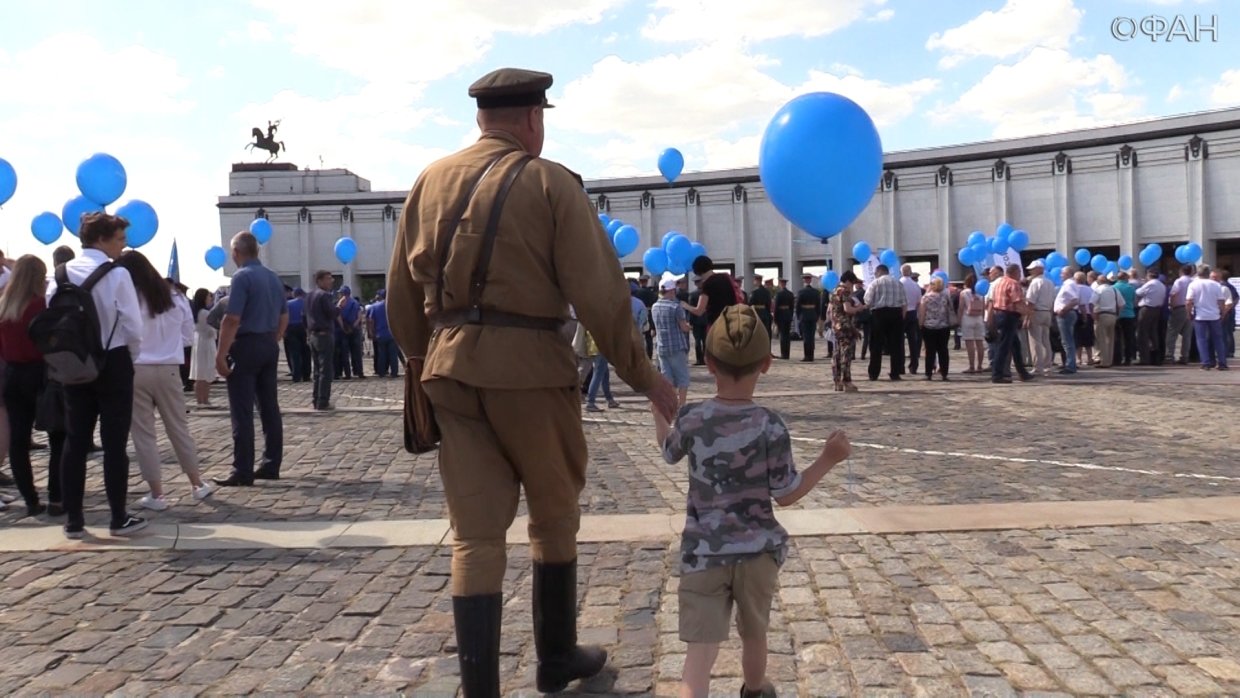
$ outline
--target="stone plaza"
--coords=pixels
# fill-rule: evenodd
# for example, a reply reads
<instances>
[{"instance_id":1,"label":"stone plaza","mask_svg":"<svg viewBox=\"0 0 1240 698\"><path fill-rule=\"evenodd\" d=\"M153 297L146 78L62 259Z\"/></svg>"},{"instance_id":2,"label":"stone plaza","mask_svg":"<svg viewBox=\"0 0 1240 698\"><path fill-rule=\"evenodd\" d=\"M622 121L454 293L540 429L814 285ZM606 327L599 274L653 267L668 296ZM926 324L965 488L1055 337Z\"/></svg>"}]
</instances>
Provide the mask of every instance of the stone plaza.
<instances>
[{"instance_id":1,"label":"stone plaza","mask_svg":"<svg viewBox=\"0 0 1240 698\"><path fill-rule=\"evenodd\" d=\"M814 458L826 433L843 427L854 443L853 454L796 507L776 513L794 537L772 614L770 676L782 696L871 695L903 696L1117 694L1139 696L1240 694L1240 449L1231 415L1240 378L1182 367L1084 371L1075 377L996 387L982 377L956 376L952 382L862 382L860 394L829 393L829 367L823 363L778 362L759 385L759 399L786 416L802 468ZM287 443L283 478L193 501L164 441L165 484L174 507L151 516L150 534L129 540L104 538L105 509L97 460L90 471L86 541L68 542L54 523L0 513L0 687L12 695L454 695L458 688L449 580L450 534L434 454L414 458L400 448L401 381L370 378L338 383L336 412L312 412L308 384L280 383ZM620 387L620 408L583 420L592 455L582 505L579 588L581 639L607 646L612 657L604 674L567 691L583 695L675 695L686 648L677 635L678 534L685 506L686 468L662 463L644 399ZM535 695L526 533L519 518L510 534L502 670L507 695ZM207 477L229 471L231 447L227 411L193 408L190 421ZM713 690L735 696L741 682L739 644L734 638L720 653ZM709 374L698 367L689 399L714 394ZM131 499L145 491L133 466Z\"/></svg>"}]
</instances>

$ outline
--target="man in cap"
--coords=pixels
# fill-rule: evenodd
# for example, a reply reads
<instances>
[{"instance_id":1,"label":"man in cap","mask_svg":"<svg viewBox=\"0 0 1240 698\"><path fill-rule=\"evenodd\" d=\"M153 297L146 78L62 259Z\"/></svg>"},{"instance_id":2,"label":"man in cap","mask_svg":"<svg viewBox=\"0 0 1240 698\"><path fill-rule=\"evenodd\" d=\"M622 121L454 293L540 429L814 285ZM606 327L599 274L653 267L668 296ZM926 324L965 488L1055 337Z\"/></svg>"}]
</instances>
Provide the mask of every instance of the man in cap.
<instances>
[{"instance_id":1,"label":"man in cap","mask_svg":"<svg viewBox=\"0 0 1240 698\"><path fill-rule=\"evenodd\" d=\"M773 300L771 292L763 283L763 275L754 273L753 291L749 295L749 305L754 308L760 320L767 331L768 337L771 333L772 325L772 308Z\"/></svg>"},{"instance_id":2,"label":"man in cap","mask_svg":"<svg viewBox=\"0 0 1240 698\"><path fill-rule=\"evenodd\" d=\"M1025 297L1033 313L1025 318L1033 361L1034 373L1049 376L1053 360L1053 354L1050 341L1050 330L1053 319L1053 309L1056 293L1053 282L1045 277L1045 264L1041 259L1032 261L1026 268L1031 279L1025 291Z\"/></svg>"},{"instance_id":3,"label":"man in cap","mask_svg":"<svg viewBox=\"0 0 1240 698\"><path fill-rule=\"evenodd\" d=\"M814 336L822 308L822 296L818 289L813 288L813 275L805 272L802 276L803 287L796 296L798 323L803 343L803 362L813 362L814 356L815 340Z\"/></svg>"},{"instance_id":4,"label":"man in cap","mask_svg":"<svg viewBox=\"0 0 1240 698\"><path fill-rule=\"evenodd\" d=\"M774 320L779 333L780 343L780 358L786 360L790 358L791 331L792 323L795 314L796 296L787 288L788 279L782 277L779 281L780 287L774 298Z\"/></svg>"},{"instance_id":5,"label":"man in cap","mask_svg":"<svg viewBox=\"0 0 1240 698\"><path fill-rule=\"evenodd\" d=\"M544 143L545 92L553 83L549 73L501 68L471 85L481 137L476 143L427 167L411 190L403 210L389 274L388 307L391 331L407 357L426 360L421 377L442 436L438 461L453 529L452 596L463 693L469 698L498 696L502 590L506 568L505 534L516 515L521 486L525 488L533 569L532 594L538 690L551 693L599 672L607 662L605 650L576 644L578 498L584 486L587 455L572 347L556 335L572 304L578 319L622 379L649 398L658 412L671 419L677 405L676 391L651 366L628 308L629 290L578 176L559 164L538 158ZM490 264L492 247L501 247L503 264Z\"/></svg>"}]
</instances>

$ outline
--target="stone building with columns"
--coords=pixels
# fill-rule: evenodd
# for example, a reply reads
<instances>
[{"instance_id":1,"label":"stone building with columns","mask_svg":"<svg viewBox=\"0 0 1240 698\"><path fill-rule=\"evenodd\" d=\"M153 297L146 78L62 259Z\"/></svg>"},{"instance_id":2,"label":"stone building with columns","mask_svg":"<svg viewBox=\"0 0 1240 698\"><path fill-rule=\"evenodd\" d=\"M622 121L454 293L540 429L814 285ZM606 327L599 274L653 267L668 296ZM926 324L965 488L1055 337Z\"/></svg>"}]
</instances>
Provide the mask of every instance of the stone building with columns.
<instances>
[{"instance_id":1,"label":"stone building with columns","mask_svg":"<svg viewBox=\"0 0 1240 698\"><path fill-rule=\"evenodd\" d=\"M894 248L904 260L945 268L954 279L965 274L955 255L973 229L990 233L1003 220L1030 233L1027 259L1084 247L1115 260L1121 253L1135 256L1148 242L1163 245L1162 269L1174 267L1173 249L1190 240L1202 245L1205 262L1240 269L1240 109L1228 109L1048 135L887 153L874 197L860 217L840 235L823 244L784 220L767 199L755 168L684 174L671 186L658 176L586 181L586 191L599 211L638 227L643 244L620 262L627 272L640 270L642 252L674 229L704 244L718 265L736 271L789 278L795 288L803 269L848 268L854 242ZM383 284L406 191L372 192L368 181L346 170L297 170L294 165L234 165L227 194L218 200L223 241L258 217L268 217L276 231L262 258L291 285L309 287L312 271L321 267L342 273L344 282L368 294ZM358 257L343 269L332 252L336 239L351 235L358 244Z\"/></svg>"}]
</instances>

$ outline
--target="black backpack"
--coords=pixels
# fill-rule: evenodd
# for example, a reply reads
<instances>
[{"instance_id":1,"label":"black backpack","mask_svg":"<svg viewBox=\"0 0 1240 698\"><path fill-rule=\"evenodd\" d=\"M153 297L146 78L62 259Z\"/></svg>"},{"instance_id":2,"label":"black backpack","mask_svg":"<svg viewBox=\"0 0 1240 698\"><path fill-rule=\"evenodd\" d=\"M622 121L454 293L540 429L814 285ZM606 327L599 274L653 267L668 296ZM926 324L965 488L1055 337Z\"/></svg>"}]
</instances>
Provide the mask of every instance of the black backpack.
<instances>
[{"instance_id":1,"label":"black backpack","mask_svg":"<svg viewBox=\"0 0 1240 698\"><path fill-rule=\"evenodd\" d=\"M57 289L48 306L31 321L27 332L37 348L43 355L49 379L63 385L82 385L95 381L101 372L106 356L106 346L101 337L99 317L91 291L94 285L116 266L110 261L99 266L81 285L72 284L63 265L57 266L55 273ZM111 343L119 318L119 314L114 322L107 344Z\"/></svg>"}]
</instances>

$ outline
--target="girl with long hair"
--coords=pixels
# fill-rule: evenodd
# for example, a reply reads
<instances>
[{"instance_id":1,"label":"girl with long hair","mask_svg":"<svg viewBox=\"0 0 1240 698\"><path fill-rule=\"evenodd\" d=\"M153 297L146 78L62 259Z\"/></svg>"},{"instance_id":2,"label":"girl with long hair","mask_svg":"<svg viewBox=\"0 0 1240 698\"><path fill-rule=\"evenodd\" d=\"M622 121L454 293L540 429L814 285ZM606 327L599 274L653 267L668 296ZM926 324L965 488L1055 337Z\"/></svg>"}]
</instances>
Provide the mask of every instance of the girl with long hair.
<instances>
[{"instance_id":1,"label":"girl with long hair","mask_svg":"<svg viewBox=\"0 0 1240 698\"><path fill-rule=\"evenodd\" d=\"M215 367L217 343L217 331L207 321L215 301L214 295L206 288L198 288L194 295L191 304L194 322L194 342L191 356L190 379L193 383L196 402L199 406L209 406L210 386L217 376Z\"/></svg>"},{"instance_id":2,"label":"girl with long hair","mask_svg":"<svg viewBox=\"0 0 1240 698\"><path fill-rule=\"evenodd\" d=\"M193 499L202 500L211 494L211 488L201 479L196 446L189 432L179 368L184 359L183 346L193 341L194 321L173 301L171 287L142 254L133 250L122 253L116 264L128 270L133 280L141 311L146 318L139 351L134 360L134 398L131 434L141 473L151 491L138 502L140 506L157 512L169 507L163 495L160 458L155 427L155 409L159 413L182 470L191 482Z\"/></svg>"},{"instance_id":3,"label":"girl with long hair","mask_svg":"<svg viewBox=\"0 0 1240 698\"><path fill-rule=\"evenodd\" d=\"M5 365L3 397L10 437L8 453L13 479L26 504L28 516L36 516L47 510L41 503L35 486L30 456L30 445L36 419L38 399L45 386L45 365L42 355L28 336L27 328L36 315L46 308L46 265L37 256L25 255L17 260L8 283L0 296L0 359ZM48 497L52 515L62 514L59 465L64 439L51 439L48 484Z\"/></svg>"}]
</instances>

